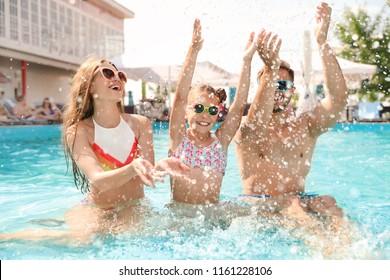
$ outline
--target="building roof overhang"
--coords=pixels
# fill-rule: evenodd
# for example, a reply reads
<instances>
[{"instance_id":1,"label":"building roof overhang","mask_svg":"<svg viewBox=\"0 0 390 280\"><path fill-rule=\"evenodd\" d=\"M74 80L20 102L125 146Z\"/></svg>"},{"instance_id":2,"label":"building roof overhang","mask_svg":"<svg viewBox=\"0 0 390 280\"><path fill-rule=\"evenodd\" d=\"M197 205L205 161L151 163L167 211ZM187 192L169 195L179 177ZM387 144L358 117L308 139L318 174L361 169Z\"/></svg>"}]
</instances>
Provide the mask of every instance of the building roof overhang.
<instances>
[{"instance_id":1,"label":"building roof overhang","mask_svg":"<svg viewBox=\"0 0 390 280\"><path fill-rule=\"evenodd\" d=\"M115 1L113 0L85 0L88 2L92 3L98 7L108 11L118 18L124 18L122 19L130 18L134 18L135 13L126 8Z\"/></svg>"}]
</instances>

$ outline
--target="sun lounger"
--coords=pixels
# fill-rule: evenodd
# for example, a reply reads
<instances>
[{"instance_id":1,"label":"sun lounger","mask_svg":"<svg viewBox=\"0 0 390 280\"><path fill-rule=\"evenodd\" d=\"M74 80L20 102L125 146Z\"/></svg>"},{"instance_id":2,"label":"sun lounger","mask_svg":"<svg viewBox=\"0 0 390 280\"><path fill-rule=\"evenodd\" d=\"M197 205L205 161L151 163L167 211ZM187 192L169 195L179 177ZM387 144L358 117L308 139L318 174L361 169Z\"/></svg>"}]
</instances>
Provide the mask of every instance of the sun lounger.
<instances>
[{"instance_id":1,"label":"sun lounger","mask_svg":"<svg viewBox=\"0 0 390 280\"><path fill-rule=\"evenodd\" d=\"M60 121L56 121L40 119L37 119L33 116L26 118L21 118L17 117L12 114L12 108L16 105L16 101L11 99L6 99L3 106L7 114L6 116L0 116L0 126L11 125L44 125L55 124L59 124L62 122Z\"/></svg>"}]
</instances>

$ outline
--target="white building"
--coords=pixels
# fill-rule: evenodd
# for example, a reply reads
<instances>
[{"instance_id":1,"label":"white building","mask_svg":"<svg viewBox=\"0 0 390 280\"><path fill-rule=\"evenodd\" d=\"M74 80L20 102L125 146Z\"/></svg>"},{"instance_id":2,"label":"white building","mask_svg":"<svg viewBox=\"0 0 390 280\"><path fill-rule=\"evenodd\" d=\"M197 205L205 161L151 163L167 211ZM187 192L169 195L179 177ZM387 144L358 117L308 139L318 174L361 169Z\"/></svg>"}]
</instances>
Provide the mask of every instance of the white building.
<instances>
[{"instance_id":1,"label":"white building","mask_svg":"<svg viewBox=\"0 0 390 280\"><path fill-rule=\"evenodd\" d=\"M5 98L13 98L17 95L25 95L29 104L40 104L44 97L49 97L58 103L65 103L69 94L71 78L81 62L91 55L99 55L110 59L120 55L124 52L124 19L134 17L134 13L112 0L0 0L0 77L0 91L5 91Z\"/></svg>"}]
</instances>

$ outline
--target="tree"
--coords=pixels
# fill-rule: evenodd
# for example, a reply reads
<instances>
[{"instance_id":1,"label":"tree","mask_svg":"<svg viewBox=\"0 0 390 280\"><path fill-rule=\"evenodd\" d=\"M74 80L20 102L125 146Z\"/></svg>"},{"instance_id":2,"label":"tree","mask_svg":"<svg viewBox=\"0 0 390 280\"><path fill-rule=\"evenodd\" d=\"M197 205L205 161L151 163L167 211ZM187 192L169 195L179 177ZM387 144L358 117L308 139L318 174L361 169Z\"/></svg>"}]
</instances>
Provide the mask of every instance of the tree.
<instances>
[{"instance_id":1,"label":"tree","mask_svg":"<svg viewBox=\"0 0 390 280\"><path fill-rule=\"evenodd\" d=\"M346 9L344 13L344 21L337 24L336 29L336 37L342 42L340 57L356 62L375 65L377 66L377 72L373 76L371 80L367 80L363 82L361 88L358 92L361 95L366 95L370 101L377 98L376 97L379 92L386 97L390 97L390 18L385 15L386 5L379 14L371 18L366 10L360 9L355 13L350 9Z\"/></svg>"}]
</instances>

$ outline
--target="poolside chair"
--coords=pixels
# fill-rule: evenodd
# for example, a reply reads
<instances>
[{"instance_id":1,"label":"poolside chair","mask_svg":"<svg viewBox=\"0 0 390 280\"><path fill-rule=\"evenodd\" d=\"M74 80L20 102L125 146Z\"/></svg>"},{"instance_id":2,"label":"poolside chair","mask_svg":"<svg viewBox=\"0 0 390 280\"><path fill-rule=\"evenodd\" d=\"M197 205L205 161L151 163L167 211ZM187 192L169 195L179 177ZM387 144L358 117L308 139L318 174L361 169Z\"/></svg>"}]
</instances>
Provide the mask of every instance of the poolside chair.
<instances>
[{"instance_id":1,"label":"poolside chair","mask_svg":"<svg viewBox=\"0 0 390 280\"><path fill-rule=\"evenodd\" d=\"M17 104L16 100L12 99L6 99L4 103L4 107L7 113L7 118L0 119L0 125L42 125L61 124L62 120L57 121L41 119L36 119L34 115L26 119L20 118L12 114L12 108Z\"/></svg>"},{"instance_id":2,"label":"poolside chair","mask_svg":"<svg viewBox=\"0 0 390 280\"><path fill-rule=\"evenodd\" d=\"M7 98L4 102L4 106L3 106L7 114L5 118L0 119L0 125L25 125L34 124L33 119L22 119L12 114L12 108L17 104L16 100Z\"/></svg>"},{"instance_id":3,"label":"poolside chair","mask_svg":"<svg viewBox=\"0 0 390 280\"><path fill-rule=\"evenodd\" d=\"M20 120L12 114L12 108L16 103L17 102L10 100L12 99L5 99L3 106L3 108L6 113L6 115L0 117L0 125L13 125L18 124Z\"/></svg>"}]
</instances>

